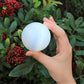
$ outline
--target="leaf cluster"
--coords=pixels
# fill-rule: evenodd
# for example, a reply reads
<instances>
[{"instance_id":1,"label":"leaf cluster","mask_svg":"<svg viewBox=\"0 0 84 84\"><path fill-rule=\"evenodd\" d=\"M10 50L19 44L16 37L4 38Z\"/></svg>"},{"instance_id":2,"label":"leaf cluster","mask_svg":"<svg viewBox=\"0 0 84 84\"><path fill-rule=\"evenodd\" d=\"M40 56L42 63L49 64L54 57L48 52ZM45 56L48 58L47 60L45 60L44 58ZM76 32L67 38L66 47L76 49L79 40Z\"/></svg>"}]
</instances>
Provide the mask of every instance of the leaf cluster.
<instances>
[{"instance_id":1,"label":"leaf cluster","mask_svg":"<svg viewBox=\"0 0 84 84\"><path fill-rule=\"evenodd\" d=\"M32 22L43 22L43 17L47 17L48 18L51 16L53 16L57 24L66 31L66 34L68 38L73 49L73 59L75 60L72 62L77 64L74 66L78 66L75 68L73 66L73 70L76 69L76 71L77 72L73 73L74 77L77 81L79 84L83 84L84 83L83 79L84 80L84 60L84 18L82 17L77 17L79 18L75 19L71 12L64 12L64 15L61 11L60 8L56 8L56 7L58 4L62 5L62 3L58 1L52 0L17 0L23 3L23 7L16 11L13 18L7 17L0 17L0 52L0 61L1 59L0 65L1 63L0 70L0 78L1 80L4 76L7 77L9 73L10 78L11 77L21 77L21 79L27 78L26 79L29 81L26 83L33 84L38 84L36 83L43 84L47 84L45 83L52 84L56 84L51 78L46 68L41 64L32 58L31 57L27 57L27 58L23 64L18 65L15 67L14 68L13 64L8 64L6 63L6 59L8 55L7 50L8 52L8 47L11 47L11 51L15 45L18 45L24 48L25 53L27 50L22 43L21 39L21 35L22 31L26 25L27 25ZM50 56L52 56L56 54L56 45L55 40L51 31L50 30L51 34L51 38L52 37L49 45L46 49L42 51L44 53ZM2 39L3 33L6 33L6 38L4 39ZM7 72L4 70L8 69L8 71ZM12 45L9 44L13 43L12 44ZM5 78L6 80L8 79L6 78ZM21 82L17 83L19 84ZM24 84L26 84L25 82ZM63 15L65 16L62 16Z\"/></svg>"}]
</instances>

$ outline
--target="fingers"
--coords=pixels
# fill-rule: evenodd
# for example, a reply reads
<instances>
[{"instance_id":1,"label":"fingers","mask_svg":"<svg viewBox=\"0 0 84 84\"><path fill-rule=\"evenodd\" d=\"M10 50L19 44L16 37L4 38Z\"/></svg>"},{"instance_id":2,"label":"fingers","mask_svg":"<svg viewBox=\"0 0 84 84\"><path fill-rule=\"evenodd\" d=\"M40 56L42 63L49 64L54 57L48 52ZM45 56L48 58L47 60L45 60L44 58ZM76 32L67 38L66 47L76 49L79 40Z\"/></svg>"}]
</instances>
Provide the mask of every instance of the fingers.
<instances>
[{"instance_id":1,"label":"fingers","mask_svg":"<svg viewBox=\"0 0 84 84\"><path fill-rule=\"evenodd\" d=\"M53 17L50 17L48 20L45 16L43 19L44 23L44 25L46 25L52 32L56 34L57 37L61 36L61 32L65 31L57 25L54 20ZM60 32L60 33L59 34L59 32Z\"/></svg>"},{"instance_id":2,"label":"fingers","mask_svg":"<svg viewBox=\"0 0 84 84\"><path fill-rule=\"evenodd\" d=\"M48 69L49 69L49 68L52 63L50 62L52 62L51 59L52 61L51 57L48 56L41 52L28 51L26 54L26 56L31 56L35 59L41 63Z\"/></svg>"},{"instance_id":3,"label":"fingers","mask_svg":"<svg viewBox=\"0 0 84 84\"><path fill-rule=\"evenodd\" d=\"M51 18L50 16L49 20L53 22L55 22L52 16Z\"/></svg>"},{"instance_id":4,"label":"fingers","mask_svg":"<svg viewBox=\"0 0 84 84\"><path fill-rule=\"evenodd\" d=\"M67 52L68 54L69 50L70 46L71 47L68 39L66 35L64 30L57 25L54 20L53 17L48 18L50 19L44 18L43 19L44 23L53 33L56 41L57 47L57 49L59 53L63 53Z\"/></svg>"}]
</instances>

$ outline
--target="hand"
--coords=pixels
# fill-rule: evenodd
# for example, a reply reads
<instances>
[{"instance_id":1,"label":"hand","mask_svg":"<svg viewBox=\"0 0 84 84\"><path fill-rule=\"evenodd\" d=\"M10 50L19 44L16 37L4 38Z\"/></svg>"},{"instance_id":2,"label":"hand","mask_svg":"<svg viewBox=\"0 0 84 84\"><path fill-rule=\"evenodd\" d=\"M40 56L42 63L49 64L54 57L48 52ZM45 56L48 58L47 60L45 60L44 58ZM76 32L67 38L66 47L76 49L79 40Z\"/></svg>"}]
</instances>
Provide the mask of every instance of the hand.
<instances>
[{"instance_id":1,"label":"hand","mask_svg":"<svg viewBox=\"0 0 84 84\"><path fill-rule=\"evenodd\" d=\"M45 66L48 70L52 78L59 84L76 84L73 78L72 73L72 48L66 35L63 29L58 26L55 22L53 18L53 17L48 18L50 19L44 18L43 17L44 25L46 25L53 33L54 37L56 41L57 46L56 53L58 54L52 57L48 56L41 52L37 52L29 51L25 54L28 56L31 56L37 60Z\"/></svg>"}]
</instances>

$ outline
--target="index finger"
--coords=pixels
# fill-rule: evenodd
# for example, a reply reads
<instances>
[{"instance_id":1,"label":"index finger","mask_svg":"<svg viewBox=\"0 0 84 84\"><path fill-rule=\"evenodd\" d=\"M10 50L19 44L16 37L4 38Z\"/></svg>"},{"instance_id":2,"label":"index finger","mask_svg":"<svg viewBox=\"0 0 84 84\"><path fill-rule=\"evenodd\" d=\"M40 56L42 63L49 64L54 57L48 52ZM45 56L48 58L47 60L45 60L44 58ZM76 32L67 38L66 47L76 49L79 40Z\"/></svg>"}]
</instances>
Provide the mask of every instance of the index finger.
<instances>
[{"instance_id":1,"label":"index finger","mask_svg":"<svg viewBox=\"0 0 84 84\"><path fill-rule=\"evenodd\" d=\"M64 30L58 26L55 22L53 18L47 19L48 18L43 18L44 23L53 33L56 41L57 47L57 49L59 53L57 54L62 53L67 53L70 49L71 46L67 37Z\"/></svg>"}]
</instances>

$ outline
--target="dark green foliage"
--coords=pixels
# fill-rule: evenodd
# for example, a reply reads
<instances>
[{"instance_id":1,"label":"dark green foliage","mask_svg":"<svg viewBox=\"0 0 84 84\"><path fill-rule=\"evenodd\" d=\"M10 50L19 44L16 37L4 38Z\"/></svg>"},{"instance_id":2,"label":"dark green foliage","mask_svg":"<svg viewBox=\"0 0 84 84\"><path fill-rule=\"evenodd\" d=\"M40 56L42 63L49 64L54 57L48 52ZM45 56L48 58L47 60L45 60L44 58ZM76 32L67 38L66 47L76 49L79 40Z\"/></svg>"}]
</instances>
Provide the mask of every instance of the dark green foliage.
<instances>
[{"instance_id":1,"label":"dark green foliage","mask_svg":"<svg viewBox=\"0 0 84 84\"><path fill-rule=\"evenodd\" d=\"M25 63L15 66L12 64L8 64L6 59L8 55L7 51L9 46L12 48L10 49L12 50L15 45L18 45L24 48L25 53L27 50L24 46L21 41L21 35L22 31L26 25L32 22L43 22L43 17L47 17L48 18L51 16L53 16L57 24L66 31L66 34L70 42L73 49L73 58L76 59L72 62L75 63L76 63L76 68L73 67L73 70L76 69L76 72L74 73L74 77L77 82L77 84L84 84L84 48L84 18L82 17L75 18L72 13L68 12L62 12L60 8L56 8L57 5L60 4L62 5L62 3L57 1L53 0L55 2L52 2L52 0L50 0L47 3L46 0L16 0L23 3L23 8L21 8L16 11L15 16L11 18L9 17L0 17L0 84L56 84L56 83L50 76L46 68L41 64L32 58L31 57L27 57L24 62ZM50 56L54 56L56 53L56 45L55 40L51 31L51 37L52 35L51 41L49 45L46 49L41 52L43 52L48 55ZM7 37L5 39L1 39L1 38L3 35L3 33L6 33ZM71 3L75 3L78 4L75 0L71 0ZM78 12L82 12L80 9ZM11 45L11 46L10 45L11 42L13 42ZM18 77L16 78L11 78L13 77ZM82 0L81 0L82 2L84 1ZM12 77L9 77L10 76Z\"/></svg>"}]
</instances>

